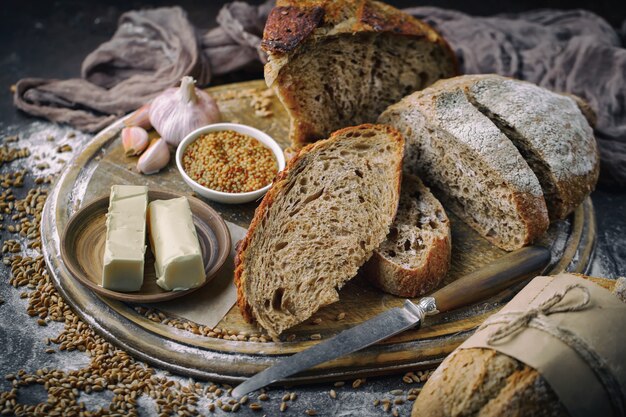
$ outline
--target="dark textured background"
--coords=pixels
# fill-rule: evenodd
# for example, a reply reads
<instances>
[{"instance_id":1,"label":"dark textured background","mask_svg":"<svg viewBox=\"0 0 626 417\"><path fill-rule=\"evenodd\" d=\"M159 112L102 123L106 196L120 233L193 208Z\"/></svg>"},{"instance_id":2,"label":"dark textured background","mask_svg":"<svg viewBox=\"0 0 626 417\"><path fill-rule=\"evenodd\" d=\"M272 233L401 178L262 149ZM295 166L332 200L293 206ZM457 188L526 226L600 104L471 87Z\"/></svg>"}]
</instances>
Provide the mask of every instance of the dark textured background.
<instances>
[{"instance_id":1,"label":"dark textured background","mask_svg":"<svg viewBox=\"0 0 626 417\"><path fill-rule=\"evenodd\" d=\"M30 131L40 128L41 124L30 125L35 120L13 109L9 87L22 77L66 78L79 76L82 58L100 44L109 39L115 30L118 17L125 11L138 8L179 4L187 10L191 21L199 28L207 28L213 25L214 17L224 1L170 1L158 0L150 2L138 0L116 1L88 1L84 0L42 1L3 0L0 9L0 119L0 139L10 133ZM43 353L41 337L55 335L60 330L54 326L42 330L26 315L24 307L17 300L17 291L8 286L5 268L0 271L0 296L8 302L0 308L0 342L4 353L0 354L0 390L8 387L2 376L21 368L31 371L41 366L78 368L84 365L84 355L65 355L52 357ZM626 191L599 190L592 195L597 214L598 228L598 244L591 274L613 277L626 274ZM360 391L348 389L340 391L341 403L328 401L329 384L297 389L303 399L293 404L292 414L302 415L303 409L313 405L323 415L386 415L382 410L371 405L372 400L393 389L404 387L398 375L370 380ZM475 2L449 0L432 2L431 6L448 7L474 14L485 15L508 12L517 12L541 7L562 8L586 8L603 16L618 28L626 18L626 2L600 0L588 3L580 1L502 1L486 0ZM263 74L258 73L240 73L215 82L260 78ZM416 1L389 1L400 8L425 4ZM32 401L41 401L42 392L32 392ZM410 405L406 404L401 411L407 416ZM5 232L0 232L2 240L10 238ZM11 170L10 166L4 165L0 171Z\"/></svg>"}]
</instances>

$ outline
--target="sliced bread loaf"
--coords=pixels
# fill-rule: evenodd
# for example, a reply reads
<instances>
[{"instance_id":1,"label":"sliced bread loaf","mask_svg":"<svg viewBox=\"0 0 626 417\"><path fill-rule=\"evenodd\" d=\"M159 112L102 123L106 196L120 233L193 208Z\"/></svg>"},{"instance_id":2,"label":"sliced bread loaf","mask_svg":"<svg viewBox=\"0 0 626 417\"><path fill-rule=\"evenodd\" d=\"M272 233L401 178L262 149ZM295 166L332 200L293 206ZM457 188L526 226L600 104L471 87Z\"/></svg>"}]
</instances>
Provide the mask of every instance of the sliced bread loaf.
<instances>
[{"instance_id":1,"label":"sliced bread loaf","mask_svg":"<svg viewBox=\"0 0 626 417\"><path fill-rule=\"evenodd\" d=\"M461 89L440 88L441 84L437 83L427 89L414 93L389 108L380 116L379 121L394 126L404 135L407 142L404 164L406 170L416 174L437 191L446 208L450 209L492 243L506 250L514 250L532 242L546 231L549 223L545 201L537 178L517 149L505 135L485 116L470 103Z\"/></svg>"},{"instance_id":2,"label":"sliced bread loaf","mask_svg":"<svg viewBox=\"0 0 626 417\"><path fill-rule=\"evenodd\" d=\"M470 100L479 110L493 121L512 141L535 173L542 187L549 214L551 220L563 219L571 213L595 187L599 173L599 158L592 128L574 100L567 96L555 93L530 83L507 78L496 75L458 77L469 81L466 90Z\"/></svg>"},{"instance_id":3,"label":"sliced bread loaf","mask_svg":"<svg viewBox=\"0 0 626 417\"><path fill-rule=\"evenodd\" d=\"M332 132L341 128L375 121L380 112L406 95L431 84L438 79L458 74L455 55L442 37L426 24L388 5L373 0L278 0L266 23L262 46L268 54L268 62L265 67L265 78L268 86L273 87L291 118L290 138L296 147L327 137Z\"/></svg>"},{"instance_id":4,"label":"sliced bread loaf","mask_svg":"<svg viewBox=\"0 0 626 417\"><path fill-rule=\"evenodd\" d=\"M384 291L401 297L414 297L427 293L439 285L449 269L451 250L450 223L441 204L416 176L405 174L403 178L397 214L386 240L375 250L373 255L363 268L364 273L372 283Z\"/></svg>"},{"instance_id":5,"label":"sliced bread loaf","mask_svg":"<svg viewBox=\"0 0 626 417\"><path fill-rule=\"evenodd\" d=\"M249 321L256 320L274 339L284 330L305 320L321 307L338 300L338 291L358 270L385 238L396 212L399 198L404 140L398 132L389 126L377 125L362 125L337 131L328 139L306 147L290 161L286 169L280 173L258 208L246 236L239 246L236 257L235 280L238 291L238 304L244 317Z\"/></svg>"}]
</instances>

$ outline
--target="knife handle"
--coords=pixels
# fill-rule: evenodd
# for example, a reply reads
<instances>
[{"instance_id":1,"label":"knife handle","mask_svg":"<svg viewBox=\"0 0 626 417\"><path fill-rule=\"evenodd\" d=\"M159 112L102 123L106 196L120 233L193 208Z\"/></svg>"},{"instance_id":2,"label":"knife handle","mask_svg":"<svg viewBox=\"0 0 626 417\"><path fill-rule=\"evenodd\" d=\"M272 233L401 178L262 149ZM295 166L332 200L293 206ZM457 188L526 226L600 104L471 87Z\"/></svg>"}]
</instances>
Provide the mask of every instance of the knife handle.
<instances>
[{"instance_id":1,"label":"knife handle","mask_svg":"<svg viewBox=\"0 0 626 417\"><path fill-rule=\"evenodd\" d=\"M550 262L551 254L548 249L537 246L529 246L512 252L502 257L491 264L461 278L442 288L431 295L435 299L437 310L441 312L455 309L486 299L511 286L541 272Z\"/></svg>"}]
</instances>

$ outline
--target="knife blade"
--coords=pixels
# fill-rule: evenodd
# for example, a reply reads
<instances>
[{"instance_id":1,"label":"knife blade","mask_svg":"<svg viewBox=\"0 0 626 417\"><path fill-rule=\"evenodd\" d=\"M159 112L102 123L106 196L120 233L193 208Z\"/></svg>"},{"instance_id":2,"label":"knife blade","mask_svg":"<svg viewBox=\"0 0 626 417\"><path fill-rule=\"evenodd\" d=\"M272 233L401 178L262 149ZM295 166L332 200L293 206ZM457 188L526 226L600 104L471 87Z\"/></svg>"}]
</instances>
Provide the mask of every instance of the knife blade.
<instances>
[{"instance_id":1,"label":"knife blade","mask_svg":"<svg viewBox=\"0 0 626 417\"><path fill-rule=\"evenodd\" d=\"M423 298L416 304L407 299L402 307L392 308L368 320L314 346L284 359L250 378L235 388L231 395L236 398L297 373L311 368L320 364L360 350L411 328L421 325L425 316L451 310L471 304L496 294L502 290L527 278L532 274L542 271L548 264L551 258L549 250L536 246L531 246L510 253L502 257L495 263L465 276L442 288L428 297Z\"/></svg>"}]
</instances>

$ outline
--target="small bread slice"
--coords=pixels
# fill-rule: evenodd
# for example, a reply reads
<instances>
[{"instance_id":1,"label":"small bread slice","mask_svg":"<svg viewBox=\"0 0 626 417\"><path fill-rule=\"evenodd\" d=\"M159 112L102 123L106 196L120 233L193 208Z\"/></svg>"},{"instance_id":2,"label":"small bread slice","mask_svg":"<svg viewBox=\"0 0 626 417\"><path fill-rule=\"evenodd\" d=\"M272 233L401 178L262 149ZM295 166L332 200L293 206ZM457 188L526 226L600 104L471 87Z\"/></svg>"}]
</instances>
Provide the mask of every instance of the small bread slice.
<instances>
[{"instance_id":1,"label":"small bread slice","mask_svg":"<svg viewBox=\"0 0 626 417\"><path fill-rule=\"evenodd\" d=\"M338 300L338 290L353 277L385 238L396 212L399 198L404 140L394 128L381 125L362 125L343 129L332 134L330 138L305 147L289 163L286 169L280 173L258 208L246 236L239 245L235 262L235 281L238 292L238 304L245 320L258 322L274 339L283 331L307 319L321 307Z\"/></svg>"},{"instance_id":2,"label":"small bread slice","mask_svg":"<svg viewBox=\"0 0 626 417\"><path fill-rule=\"evenodd\" d=\"M477 76L457 77L468 80L466 91L472 103L504 132L519 150L535 173L542 187L549 214L551 220L564 219L594 190L599 174L599 157L596 143L592 129L576 101L570 97L552 92L531 83L525 82L490 74Z\"/></svg>"},{"instance_id":3,"label":"small bread slice","mask_svg":"<svg viewBox=\"0 0 626 417\"><path fill-rule=\"evenodd\" d=\"M451 252L451 240L450 223L443 207L426 186L416 176L405 174L403 178L397 214L386 240L375 250L373 255L363 268L364 274L375 285L387 293L404 297L415 297L429 292L440 284L449 269Z\"/></svg>"},{"instance_id":4,"label":"small bread slice","mask_svg":"<svg viewBox=\"0 0 626 417\"><path fill-rule=\"evenodd\" d=\"M547 230L549 223L545 201L537 178L512 142L485 116L470 103L462 89L451 89L442 81L422 91L414 93L387 109L379 118L379 122L394 126L404 135L406 142L405 170L419 176L430 186L446 208L451 210L488 240L504 250L514 250L531 243Z\"/></svg>"},{"instance_id":5,"label":"small bread slice","mask_svg":"<svg viewBox=\"0 0 626 417\"><path fill-rule=\"evenodd\" d=\"M455 54L443 38L429 25L384 3L368 0L278 0L267 20L261 47L268 53L268 62L265 66L265 79L268 86L273 88L291 118L290 136L293 146L297 148L326 137L335 130L364 123L372 123L385 108L413 91L426 87L437 80L459 74Z\"/></svg>"}]
</instances>

